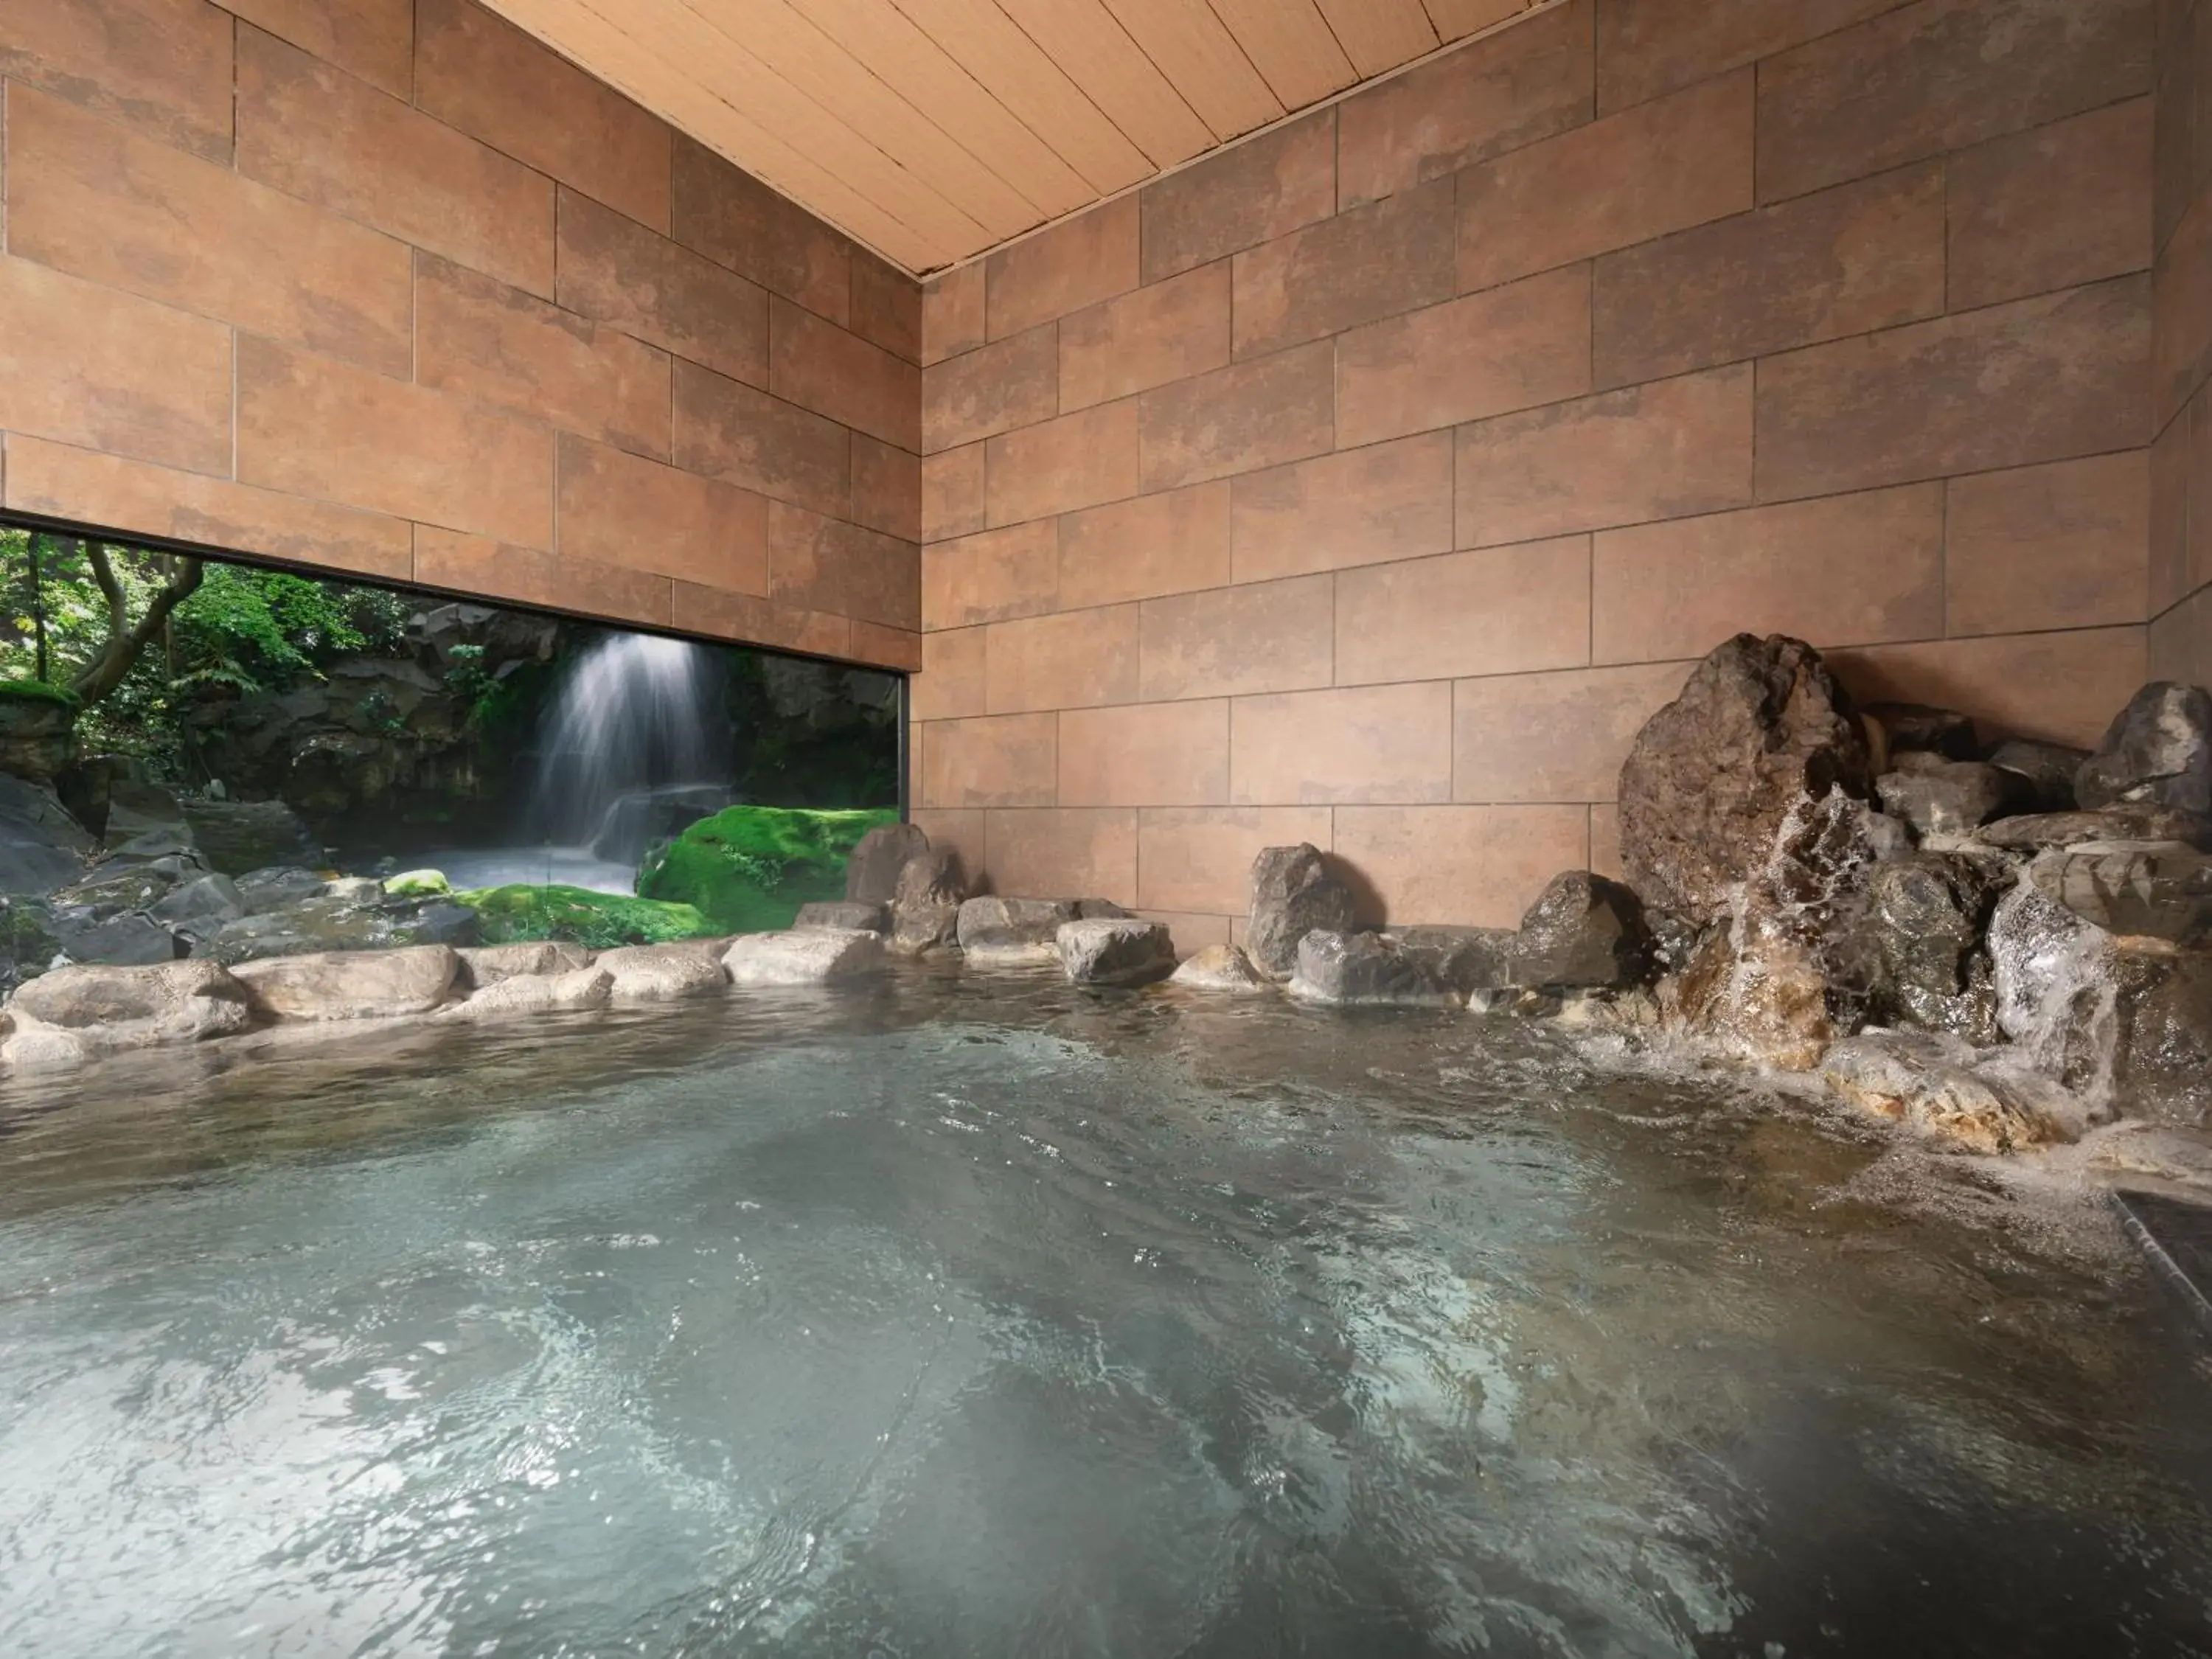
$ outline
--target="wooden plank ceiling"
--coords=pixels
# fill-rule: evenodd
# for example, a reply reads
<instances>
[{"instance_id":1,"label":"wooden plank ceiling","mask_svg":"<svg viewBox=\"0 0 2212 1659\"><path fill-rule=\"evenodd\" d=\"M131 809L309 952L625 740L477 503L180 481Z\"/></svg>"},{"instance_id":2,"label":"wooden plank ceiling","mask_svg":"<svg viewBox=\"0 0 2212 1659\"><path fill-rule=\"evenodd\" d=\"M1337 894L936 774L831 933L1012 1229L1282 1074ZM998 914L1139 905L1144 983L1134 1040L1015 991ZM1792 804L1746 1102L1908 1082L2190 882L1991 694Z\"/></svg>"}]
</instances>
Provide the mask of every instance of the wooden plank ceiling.
<instances>
[{"instance_id":1,"label":"wooden plank ceiling","mask_svg":"<svg viewBox=\"0 0 2212 1659\"><path fill-rule=\"evenodd\" d=\"M1527 9L1534 0L486 0L490 7L675 125L916 276L972 257Z\"/></svg>"}]
</instances>

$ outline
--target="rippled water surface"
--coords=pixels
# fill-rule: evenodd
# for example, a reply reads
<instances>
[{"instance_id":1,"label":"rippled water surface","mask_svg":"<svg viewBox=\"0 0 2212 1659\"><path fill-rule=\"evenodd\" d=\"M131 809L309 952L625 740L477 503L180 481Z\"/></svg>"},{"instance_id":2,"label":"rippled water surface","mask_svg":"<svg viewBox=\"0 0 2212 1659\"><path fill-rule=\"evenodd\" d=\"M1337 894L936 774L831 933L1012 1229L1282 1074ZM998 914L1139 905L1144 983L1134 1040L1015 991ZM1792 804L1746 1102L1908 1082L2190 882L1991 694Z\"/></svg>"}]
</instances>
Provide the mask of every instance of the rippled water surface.
<instances>
[{"instance_id":1,"label":"rippled water surface","mask_svg":"<svg viewBox=\"0 0 2212 1659\"><path fill-rule=\"evenodd\" d=\"M2178 1655L2212 1653L2212 1372L2203 1346L2098 1207L2016 1194L1974 1166L1703 1085L1596 1080L1542 1036L1454 1015L1341 1015L919 973L848 1000L748 998L617 1022L363 1038L112 1067L70 1085L0 1091L0 1655L482 1655L1115 1656Z\"/></svg>"}]
</instances>

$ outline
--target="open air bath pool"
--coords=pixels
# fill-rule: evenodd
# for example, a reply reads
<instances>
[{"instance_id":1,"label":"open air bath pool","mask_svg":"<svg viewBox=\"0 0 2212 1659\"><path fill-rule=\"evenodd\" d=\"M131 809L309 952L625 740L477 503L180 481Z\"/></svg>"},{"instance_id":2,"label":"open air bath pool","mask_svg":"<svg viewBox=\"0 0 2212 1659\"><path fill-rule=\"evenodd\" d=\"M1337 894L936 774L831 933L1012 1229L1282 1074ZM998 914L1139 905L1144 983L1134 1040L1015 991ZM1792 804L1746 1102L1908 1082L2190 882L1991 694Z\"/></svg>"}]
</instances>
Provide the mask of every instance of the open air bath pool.
<instances>
[{"instance_id":1,"label":"open air bath pool","mask_svg":"<svg viewBox=\"0 0 2212 1659\"><path fill-rule=\"evenodd\" d=\"M837 997L755 993L636 1015L166 1053L0 1090L0 1651L13 1656L484 1655L2184 1655L2212 1651L2212 1371L2191 1326L2097 1205L1996 1185L1987 1164L1938 1156L1851 1121L1778 1113L1741 1085L1601 1078L1545 1031L1449 1012L1343 1013L1156 993L1101 997L1046 979L911 969Z\"/></svg>"}]
</instances>

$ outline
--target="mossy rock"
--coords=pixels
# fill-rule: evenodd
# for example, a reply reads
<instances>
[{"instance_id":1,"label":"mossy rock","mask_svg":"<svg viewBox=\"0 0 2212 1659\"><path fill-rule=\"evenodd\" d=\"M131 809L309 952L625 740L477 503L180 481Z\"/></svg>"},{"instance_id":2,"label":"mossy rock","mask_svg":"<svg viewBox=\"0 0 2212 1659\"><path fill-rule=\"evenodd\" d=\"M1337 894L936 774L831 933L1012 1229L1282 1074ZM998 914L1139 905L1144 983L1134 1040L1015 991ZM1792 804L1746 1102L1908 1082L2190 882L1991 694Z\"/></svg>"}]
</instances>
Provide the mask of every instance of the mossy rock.
<instances>
[{"instance_id":1,"label":"mossy rock","mask_svg":"<svg viewBox=\"0 0 2212 1659\"><path fill-rule=\"evenodd\" d=\"M489 945L562 940L598 950L714 936L720 931L690 905L597 891L562 884L512 884L501 887L464 890L452 895L455 902L476 911L482 923L483 942Z\"/></svg>"},{"instance_id":2,"label":"mossy rock","mask_svg":"<svg viewBox=\"0 0 2212 1659\"><path fill-rule=\"evenodd\" d=\"M33 678L0 680L0 699L58 704L73 712L81 707L80 698L66 688Z\"/></svg>"},{"instance_id":3,"label":"mossy rock","mask_svg":"<svg viewBox=\"0 0 2212 1659\"><path fill-rule=\"evenodd\" d=\"M434 869L425 868L398 873L383 882L383 890L387 896L397 897L424 897L446 896L452 892L450 883L443 872Z\"/></svg>"},{"instance_id":4,"label":"mossy rock","mask_svg":"<svg viewBox=\"0 0 2212 1659\"><path fill-rule=\"evenodd\" d=\"M641 896L691 905L720 932L744 933L787 929L805 903L842 899L847 863L854 847L871 829L898 821L893 809L830 810L738 805L696 822L664 848L648 856L635 884Z\"/></svg>"}]
</instances>

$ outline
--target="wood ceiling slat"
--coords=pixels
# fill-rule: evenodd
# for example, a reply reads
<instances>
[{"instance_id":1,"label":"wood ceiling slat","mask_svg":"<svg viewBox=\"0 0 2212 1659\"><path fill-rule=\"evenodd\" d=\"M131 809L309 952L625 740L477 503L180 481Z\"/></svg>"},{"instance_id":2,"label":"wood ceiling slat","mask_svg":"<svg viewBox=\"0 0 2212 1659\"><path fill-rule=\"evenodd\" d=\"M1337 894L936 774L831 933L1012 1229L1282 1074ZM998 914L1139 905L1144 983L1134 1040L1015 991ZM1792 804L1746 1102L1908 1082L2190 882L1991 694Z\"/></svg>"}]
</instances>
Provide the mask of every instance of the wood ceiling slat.
<instances>
[{"instance_id":1,"label":"wood ceiling slat","mask_svg":"<svg viewBox=\"0 0 2212 1659\"><path fill-rule=\"evenodd\" d=\"M684 0L717 30L737 42L871 143L897 159L1000 240L1038 223L1046 214L845 52L836 42L782 0Z\"/></svg>"},{"instance_id":2,"label":"wood ceiling slat","mask_svg":"<svg viewBox=\"0 0 2212 1659\"><path fill-rule=\"evenodd\" d=\"M1001 8L1048 55L1060 65L1109 119L1143 151L1155 168L1164 168L1194 156L1212 144L1217 137L1098 0L998 0Z\"/></svg>"},{"instance_id":3,"label":"wood ceiling slat","mask_svg":"<svg viewBox=\"0 0 2212 1659\"><path fill-rule=\"evenodd\" d=\"M1109 10L1218 137L1224 139L1262 125L1284 113L1284 108L1218 17L1200 0L1105 0Z\"/></svg>"},{"instance_id":4,"label":"wood ceiling slat","mask_svg":"<svg viewBox=\"0 0 2212 1659\"><path fill-rule=\"evenodd\" d=\"M1153 172L1139 149L1094 105L1057 64L991 0L897 0L900 9L1000 100L1013 114L1054 148L1102 196L1134 184Z\"/></svg>"},{"instance_id":5,"label":"wood ceiling slat","mask_svg":"<svg viewBox=\"0 0 2212 1659\"><path fill-rule=\"evenodd\" d=\"M1211 7L1285 110L1298 109L1349 86L1358 78L1351 63L1314 0L1210 0Z\"/></svg>"},{"instance_id":6,"label":"wood ceiling slat","mask_svg":"<svg viewBox=\"0 0 2212 1659\"><path fill-rule=\"evenodd\" d=\"M934 241L901 217L878 206L833 173L732 106L723 94L665 60L629 32L577 0L488 0L491 9L785 194L911 271L927 270L963 256L964 250Z\"/></svg>"},{"instance_id":7,"label":"wood ceiling slat","mask_svg":"<svg viewBox=\"0 0 2212 1659\"><path fill-rule=\"evenodd\" d=\"M1435 30L1419 0L1318 0L1321 9L1361 78L1376 76L1431 51L1440 43Z\"/></svg>"},{"instance_id":8,"label":"wood ceiling slat","mask_svg":"<svg viewBox=\"0 0 2212 1659\"><path fill-rule=\"evenodd\" d=\"M791 0L794 7L846 46L858 60L917 107L928 110L942 128L972 153L982 156L1029 199L1054 217L1085 205L1100 194L1045 138L1026 126L983 85L889 0Z\"/></svg>"},{"instance_id":9,"label":"wood ceiling slat","mask_svg":"<svg viewBox=\"0 0 2212 1659\"><path fill-rule=\"evenodd\" d=\"M1535 0L1425 0L1426 11L1442 41L1456 40L1507 20L1534 4Z\"/></svg>"}]
</instances>

